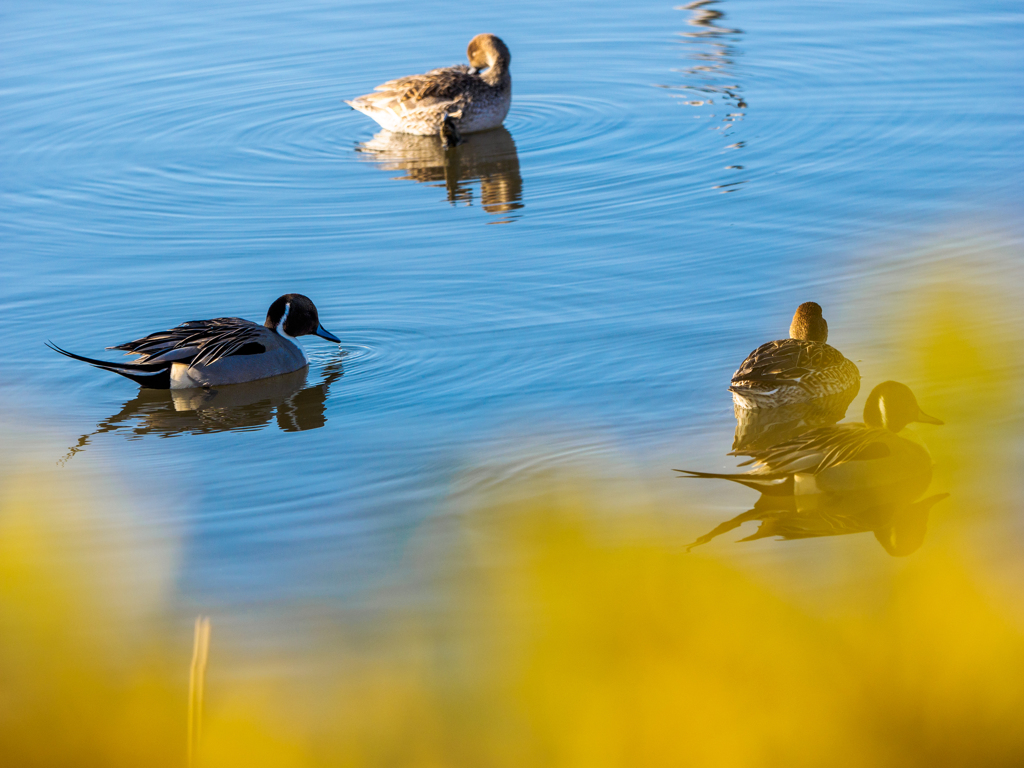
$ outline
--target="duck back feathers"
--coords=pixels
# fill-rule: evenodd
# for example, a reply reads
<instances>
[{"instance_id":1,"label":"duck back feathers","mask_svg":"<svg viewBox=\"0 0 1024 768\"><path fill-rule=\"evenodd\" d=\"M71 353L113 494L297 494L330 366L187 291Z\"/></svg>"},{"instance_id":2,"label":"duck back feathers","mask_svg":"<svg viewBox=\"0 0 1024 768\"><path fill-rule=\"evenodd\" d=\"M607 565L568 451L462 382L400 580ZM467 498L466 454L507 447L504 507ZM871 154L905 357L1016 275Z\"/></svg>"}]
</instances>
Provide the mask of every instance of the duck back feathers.
<instances>
[{"instance_id":1,"label":"duck back feathers","mask_svg":"<svg viewBox=\"0 0 1024 768\"><path fill-rule=\"evenodd\" d=\"M754 350L743 362L732 378L730 387L736 406L743 408L772 407L833 395L859 388L860 377L858 369L836 349L823 342L802 340L790 338L766 343Z\"/></svg>"},{"instance_id":2,"label":"duck back feathers","mask_svg":"<svg viewBox=\"0 0 1024 768\"><path fill-rule=\"evenodd\" d=\"M852 390L854 395L859 388L859 372L855 365L834 348L827 344L828 326L823 316L821 306L814 302L804 302L796 309L790 327L790 338L772 341L758 347L743 362L732 378L730 387L736 407L748 409L782 406L837 394Z\"/></svg>"}]
</instances>

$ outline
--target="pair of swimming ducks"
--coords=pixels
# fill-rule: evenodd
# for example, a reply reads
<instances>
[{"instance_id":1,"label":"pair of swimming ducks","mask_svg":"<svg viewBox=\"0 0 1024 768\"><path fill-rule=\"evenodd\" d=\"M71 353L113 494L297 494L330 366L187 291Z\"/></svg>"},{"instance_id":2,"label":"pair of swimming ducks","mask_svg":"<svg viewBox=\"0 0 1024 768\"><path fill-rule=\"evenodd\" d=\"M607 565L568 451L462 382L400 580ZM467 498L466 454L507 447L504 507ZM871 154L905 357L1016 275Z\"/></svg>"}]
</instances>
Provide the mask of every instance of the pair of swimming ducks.
<instances>
[{"instance_id":1,"label":"pair of swimming ducks","mask_svg":"<svg viewBox=\"0 0 1024 768\"><path fill-rule=\"evenodd\" d=\"M195 321L111 348L142 356L133 362L117 364L76 355L50 344L57 352L127 377L145 387L179 389L235 384L293 372L309 364L304 351L294 340L301 335L316 335L339 344L340 340L321 326L314 302L301 294L286 294L272 304L263 325L236 318ZM469 66L459 65L388 81L369 93L346 103L368 115L389 131L422 135L438 134L446 147L460 142L461 134L488 130L500 126L509 110L511 99L510 53L503 40L492 34L479 34L470 41L467 51Z\"/></svg>"},{"instance_id":2,"label":"pair of swimming ducks","mask_svg":"<svg viewBox=\"0 0 1024 768\"><path fill-rule=\"evenodd\" d=\"M739 466L754 466L743 473L711 473L677 470L688 477L728 479L771 495L798 495L818 493L842 493L872 487L896 485L907 477L931 473L931 459L926 448L915 439L898 433L913 422L943 425L942 421L923 412L909 387L893 380L876 385L865 402L863 423L846 423L810 429L776 444L760 449L734 451L730 454L751 457ZM791 324L789 338L768 342L755 349L743 362L732 378L730 389L737 409L769 409L797 403L809 403L846 392L855 394L861 379L856 365L827 343L828 328L819 305L808 301L798 307Z\"/></svg>"}]
</instances>

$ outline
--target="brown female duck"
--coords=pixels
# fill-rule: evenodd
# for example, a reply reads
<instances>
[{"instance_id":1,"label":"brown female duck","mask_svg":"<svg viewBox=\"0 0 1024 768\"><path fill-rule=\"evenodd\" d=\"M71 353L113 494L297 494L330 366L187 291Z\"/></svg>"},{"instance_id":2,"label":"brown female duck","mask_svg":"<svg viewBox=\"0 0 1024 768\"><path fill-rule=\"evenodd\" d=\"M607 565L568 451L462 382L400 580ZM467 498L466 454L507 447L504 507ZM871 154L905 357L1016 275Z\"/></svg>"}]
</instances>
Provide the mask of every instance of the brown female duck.
<instances>
[{"instance_id":1,"label":"brown female duck","mask_svg":"<svg viewBox=\"0 0 1024 768\"><path fill-rule=\"evenodd\" d=\"M790 327L790 338L765 343L750 353L733 376L730 387L736 407L745 409L773 407L815 399L859 388L860 376L856 365L827 343L828 327L819 304L806 301L797 308Z\"/></svg>"},{"instance_id":2,"label":"brown female duck","mask_svg":"<svg viewBox=\"0 0 1024 768\"><path fill-rule=\"evenodd\" d=\"M431 70L427 73L394 79L376 87L373 92L345 102L355 109L369 116L389 131L419 135L439 135L445 147L458 143L460 134L489 130L502 124L511 104L510 52L504 42L494 34L479 34L470 41L467 51L469 64Z\"/></svg>"}]
</instances>

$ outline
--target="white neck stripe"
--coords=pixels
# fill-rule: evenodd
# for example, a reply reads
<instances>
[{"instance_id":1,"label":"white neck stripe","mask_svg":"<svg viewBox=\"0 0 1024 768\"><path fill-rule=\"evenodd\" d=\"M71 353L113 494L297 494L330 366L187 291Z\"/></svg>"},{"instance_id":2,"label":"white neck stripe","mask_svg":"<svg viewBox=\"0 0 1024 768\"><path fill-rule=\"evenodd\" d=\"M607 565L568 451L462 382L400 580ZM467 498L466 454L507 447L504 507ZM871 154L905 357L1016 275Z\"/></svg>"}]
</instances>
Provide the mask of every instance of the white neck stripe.
<instances>
[{"instance_id":1,"label":"white neck stripe","mask_svg":"<svg viewBox=\"0 0 1024 768\"><path fill-rule=\"evenodd\" d=\"M308 358L303 347L297 342L295 338L286 333L284 329L284 325L290 310L290 302L287 303L281 319L275 328L275 331L281 336L289 341L298 349L304 360L308 363Z\"/></svg>"},{"instance_id":2,"label":"white neck stripe","mask_svg":"<svg viewBox=\"0 0 1024 768\"><path fill-rule=\"evenodd\" d=\"M286 337L291 338L284 330L284 325L290 311L290 302L287 302L285 308L285 310L279 322L275 328L275 331L279 334Z\"/></svg>"}]
</instances>

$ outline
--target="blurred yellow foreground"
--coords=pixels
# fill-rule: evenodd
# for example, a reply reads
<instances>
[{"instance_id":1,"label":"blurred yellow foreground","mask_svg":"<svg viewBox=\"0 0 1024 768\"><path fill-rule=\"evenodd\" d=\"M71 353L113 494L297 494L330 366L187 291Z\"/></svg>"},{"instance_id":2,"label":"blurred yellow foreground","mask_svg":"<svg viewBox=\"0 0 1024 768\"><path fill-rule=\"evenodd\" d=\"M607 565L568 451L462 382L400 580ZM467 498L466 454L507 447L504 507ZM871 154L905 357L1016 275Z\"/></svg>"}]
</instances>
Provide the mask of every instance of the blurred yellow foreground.
<instances>
[{"instance_id":1,"label":"blurred yellow foreground","mask_svg":"<svg viewBox=\"0 0 1024 768\"><path fill-rule=\"evenodd\" d=\"M200 766L447 766L521 768L527 766L1024 766L1024 578L1017 545L1020 364L1003 350L1022 339L1000 308L981 298L950 294L944 283L912 306L920 326L902 326L903 368L878 374L905 380L948 425L933 443L938 488L952 494L934 513L927 543L907 559L893 560L872 543L877 558L831 582L788 589L721 553L740 549L730 544L689 554L657 503L583 474L527 478L475 501L446 539L456 544L420 548L423 561L445 563L433 571L435 603L430 610L395 610L382 620L369 644L343 628L321 629L303 656L313 675L275 675L294 662L285 648L263 668L228 675L236 650L213 616L202 720L192 764ZM145 536L87 500L105 498L101 480L68 479L69 489L54 488L26 466L7 470L0 509L0 766L187 766L192 621L161 619L160 601L174 579L174 552L159 562L135 558ZM149 574L152 601L139 597L142 571Z\"/></svg>"},{"instance_id":2,"label":"blurred yellow foreground","mask_svg":"<svg viewBox=\"0 0 1024 768\"><path fill-rule=\"evenodd\" d=\"M449 587L456 607L439 618L395 617L387 642L371 651L347 647L343 632L321 641L325 677L315 687L214 674L231 656L214 627L202 738L195 764L207 766L500 766L1024 765L1024 633L1009 601L1022 598L1019 582L1009 595L959 552L927 547L898 573L872 580L870 601L858 589L838 593L826 611L802 608L737 570L661 542L644 509L635 509L630 524L594 521L591 509L604 506L565 487L538 493L533 499L482 511L465 577ZM0 748L5 766L185 766L190 646L187 631L123 636L112 613L116 596L95 593L96 580L66 571L47 537L48 511L16 496L5 498L0 544Z\"/></svg>"}]
</instances>

